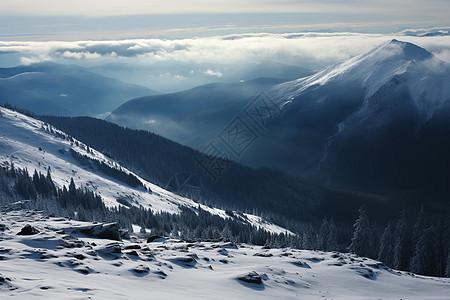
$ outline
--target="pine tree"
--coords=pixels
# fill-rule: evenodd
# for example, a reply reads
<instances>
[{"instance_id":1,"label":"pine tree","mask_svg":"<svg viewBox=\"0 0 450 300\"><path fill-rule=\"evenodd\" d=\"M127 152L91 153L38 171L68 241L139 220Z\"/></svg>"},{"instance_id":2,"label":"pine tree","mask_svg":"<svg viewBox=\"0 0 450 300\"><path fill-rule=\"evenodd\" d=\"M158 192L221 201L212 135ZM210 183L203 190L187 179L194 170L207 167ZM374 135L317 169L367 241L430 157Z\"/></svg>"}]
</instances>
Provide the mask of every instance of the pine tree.
<instances>
[{"instance_id":1,"label":"pine tree","mask_svg":"<svg viewBox=\"0 0 450 300\"><path fill-rule=\"evenodd\" d=\"M405 266L405 261L408 257L404 254L407 252L407 229L406 214L406 210L404 209L400 212L400 216L397 222L394 234L394 247L393 268L398 269L404 269L406 265Z\"/></svg>"},{"instance_id":2,"label":"pine tree","mask_svg":"<svg viewBox=\"0 0 450 300\"><path fill-rule=\"evenodd\" d=\"M72 176L69 186L69 193L73 195L75 194L76 190L75 184Z\"/></svg>"},{"instance_id":3,"label":"pine tree","mask_svg":"<svg viewBox=\"0 0 450 300\"><path fill-rule=\"evenodd\" d=\"M350 246L348 248L349 252L355 253L362 256L368 256L370 253L370 242L371 236L370 232L371 226L364 206L361 206L359 210L359 216L354 225L353 226L354 230L353 235Z\"/></svg>"},{"instance_id":4,"label":"pine tree","mask_svg":"<svg viewBox=\"0 0 450 300\"><path fill-rule=\"evenodd\" d=\"M426 267L426 263L427 255L431 254L426 252L427 246L425 224L423 206L420 210L415 223L413 227L412 235L413 255L411 259L409 267L412 272L419 274L424 274Z\"/></svg>"},{"instance_id":5,"label":"pine tree","mask_svg":"<svg viewBox=\"0 0 450 300\"><path fill-rule=\"evenodd\" d=\"M447 257L447 261L445 275L448 278L450 278L450 251Z\"/></svg>"},{"instance_id":6,"label":"pine tree","mask_svg":"<svg viewBox=\"0 0 450 300\"><path fill-rule=\"evenodd\" d=\"M337 239L336 226L332 217L329 222L328 238L327 239L328 250L338 250L338 244Z\"/></svg>"},{"instance_id":7,"label":"pine tree","mask_svg":"<svg viewBox=\"0 0 450 300\"><path fill-rule=\"evenodd\" d=\"M385 227L385 228L382 235L381 235L379 244L380 244L378 255L377 259L385 263L386 265L391 266L393 265L393 238L392 227L390 223Z\"/></svg>"},{"instance_id":8,"label":"pine tree","mask_svg":"<svg viewBox=\"0 0 450 300\"><path fill-rule=\"evenodd\" d=\"M326 251L328 250L328 244L329 228L329 224L327 219L325 216L322 221L318 237L317 245L319 249Z\"/></svg>"}]
</instances>

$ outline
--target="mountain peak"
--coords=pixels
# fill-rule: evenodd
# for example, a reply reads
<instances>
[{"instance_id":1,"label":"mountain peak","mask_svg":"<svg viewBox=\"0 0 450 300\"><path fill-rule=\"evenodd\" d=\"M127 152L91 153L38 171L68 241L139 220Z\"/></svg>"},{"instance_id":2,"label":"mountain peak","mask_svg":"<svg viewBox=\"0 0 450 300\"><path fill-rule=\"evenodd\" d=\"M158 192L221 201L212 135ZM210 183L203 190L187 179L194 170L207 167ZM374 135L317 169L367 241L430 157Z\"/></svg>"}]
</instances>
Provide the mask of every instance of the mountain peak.
<instances>
[{"instance_id":1,"label":"mountain peak","mask_svg":"<svg viewBox=\"0 0 450 300\"><path fill-rule=\"evenodd\" d=\"M396 40L398 39L392 39L391 41L381 46L378 50L389 53L396 50L400 50L398 54L403 58L409 60L425 60L433 57L433 54L429 52L425 49L419 46L412 43Z\"/></svg>"},{"instance_id":2,"label":"mountain peak","mask_svg":"<svg viewBox=\"0 0 450 300\"><path fill-rule=\"evenodd\" d=\"M395 44L402 43L404 42L400 42L400 41L396 39L393 39L389 42Z\"/></svg>"},{"instance_id":3,"label":"mountain peak","mask_svg":"<svg viewBox=\"0 0 450 300\"><path fill-rule=\"evenodd\" d=\"M331 82L344 85L355 84L364 88L364 93L366 98L370 97L395 76L402 75L408 83L408 87L413 95L418 106L422 108L420 95L428 95L427 98L432 104L440 99L439 92L434 91L429 87L437 84L435 81L441 82L444 75L450 71L450 67L444 62L438 60L434 55L423 48L411 43L393 39L372 50L352 58L348 60L329 67L313 75L290 82L287 82L274 87L270 93L273 98L278 98L283 105L288 103L310 87L317 85L325 85ZM435 60L434 63L438 63L441 67L436 71L429 68L428 60ZM428 86L424 85L425 82L432 81ZM435 106L429 104L430 108ZM435 96L435 100L431 95Z\"/></svg>"}]
</instances>

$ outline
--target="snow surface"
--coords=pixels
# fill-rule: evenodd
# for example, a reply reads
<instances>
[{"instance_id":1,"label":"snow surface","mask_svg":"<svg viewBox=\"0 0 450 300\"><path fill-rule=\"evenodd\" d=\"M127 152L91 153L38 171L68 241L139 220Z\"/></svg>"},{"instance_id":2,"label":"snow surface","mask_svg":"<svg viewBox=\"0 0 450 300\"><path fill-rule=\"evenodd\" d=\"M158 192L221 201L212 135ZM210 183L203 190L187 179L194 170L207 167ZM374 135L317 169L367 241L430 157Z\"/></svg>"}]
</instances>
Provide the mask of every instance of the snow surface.
<instances>
[{"instance_id":1,"label":"snow surface","mask_svg":"<svg viewBox=\"0 0 450 300\"><path fill-rule=\"evenodd\" d=\"M117 198L124 198L137 207L142 206L156 212L163 211L173 213L180 213L179 206L191 207L195 208L199 206L204 210L224 218L229 218L224 210L199 204L190 199L177 195L147 181L123 167L118 163L92 148L88 153L86 145L77 140L78 146L67 139L61 138L49 133L49 129L66 136L66 134L43 122L8 109L0 107L0 166L5 163L14 165L21 168L27 168L31 176L36 169L45 175L50 166L52 178L59 187L68 186L72 177L77 186L86 187L101 196L106 206L111 207L121 205L117 202ZM114 168L121 169L136 176L146 187L151 188L151 193L141 187L133 188L122 182L106 175L101 172L82 165L70 154L70 149L96 160L103 162ZM269 223L256 216L248 215L252 217L242 220L275 233L293 233L274 224Z\"/></svg>"},{"instance_id":2,"label":"snow surface","mask_svg":"<svg viewBox=\"0 0 450 300\"><path fill-rule=\"evenodd\" d=\"M349 254L333 252L310 251L290 249L265 249L261 247L220 242L188 242L163 238L147 244L145 236L135 234L129 239L118 241L89 237L73 231L78 227L91 225L90 223L73 221L63 218L47 217L36 211L0 211L0 223L7 227L0 234L0 298L32 299L164 299L272 299L450 299L450 279L421 276L393 270L376 261ZM261 277L261 284L245 282L237 279L254 271ZM41 233L28 236L16 235L27 224L31 224Z\"/></svg>"},{"instance_id":3,"label":"snow surface","mask_svg":"<svg viewBox=\"0 0 450 300\"><path fill-rule=\"evenodd\" d=\"M350 83L358 83L365 91L365 101L369 99L384 85L395 77L401 78L402 83L406 85L420 114L424 116L424 122L433 116L435 111L439 109L444 105L450 103L450 65L440 60L424 49L413 44L392 40L370 51L329 67L311 76L280 84L268 91L269 95L283 106L290 103L308 89L317 85L322 86L332 82L339 82L344 86Z\"/></svg>"}]
</instances>

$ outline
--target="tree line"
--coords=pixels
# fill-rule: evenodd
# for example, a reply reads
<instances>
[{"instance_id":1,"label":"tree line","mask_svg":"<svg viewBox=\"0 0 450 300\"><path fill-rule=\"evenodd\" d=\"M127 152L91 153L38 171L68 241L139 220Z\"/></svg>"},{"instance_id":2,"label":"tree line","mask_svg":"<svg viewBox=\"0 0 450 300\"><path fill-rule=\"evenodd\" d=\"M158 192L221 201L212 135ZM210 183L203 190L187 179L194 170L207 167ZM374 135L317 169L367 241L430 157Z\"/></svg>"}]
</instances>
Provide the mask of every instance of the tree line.
<instances>
[{"instance_id":1,"label":"tree line","mask_svg":"<svg viewBox=\"0 0 450 300\"><path fill-rule=\"evenodd\" d=\"M248 243L273 247L291 247L301 249L331 251L349 251L359 255L379 260L390 267L425 275L450 277L450 217L442 219L434 223L427 221L422 208L413 222L408 222L406 210L402 210L397 219L381 226L370 220L365 207L359 208L359 215L354 224L353 229L337 226L333 218L323 218L321 222L297 224L296 234L274 234L245 222L245 215L228 210L229 219L208 213L199 206L194 208L180 207L180 213L176 214L164 212L155 213L142 207L128 206L106 207L100 196L85 188L77 187L72 177L68 187L64 186L60 188L55 185L49 168L46 175L35 171L31 177L26 169L15 168L13 164L4 163L5 167L0 168L0 201L9 202L19 199L30 199L26 205L30 208L42 210L50 214L86 221L117 222L121 227L132 231L133 224L150 229L151 233L189 240L228 240L237 243Z\"/></svg>"}]
</instances>

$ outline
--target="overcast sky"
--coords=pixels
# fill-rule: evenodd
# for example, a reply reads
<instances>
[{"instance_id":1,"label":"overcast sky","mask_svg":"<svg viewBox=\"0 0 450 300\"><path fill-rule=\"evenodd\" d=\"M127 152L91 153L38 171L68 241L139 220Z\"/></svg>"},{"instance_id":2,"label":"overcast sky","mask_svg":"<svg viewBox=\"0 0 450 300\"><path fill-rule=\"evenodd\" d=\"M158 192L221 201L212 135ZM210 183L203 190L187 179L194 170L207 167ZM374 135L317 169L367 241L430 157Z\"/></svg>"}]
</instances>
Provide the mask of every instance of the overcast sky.
<instances>
[{"instance_id":1,"label":"overcast sky","mask_svg":"<svg viewBox=\"0 0 450 300\"><path fill-rule=\"evenodd\" d=\"M448 19L449 0L325 0L223 0L219 1L209 0L128 0L124 1L104 0L79 0L75 1L61 0L22 0L6 1L2 0L1 15L37 15L46 16L50 15L105 16L148 14L202 13L235 13L274 12L322 12L345 13L372 13L395 15L401 17L414 17L421 16Z\"/></svg>"},{"instance_id":2,"label":"overcast sky","mask_svg":"<svg viewBox=\"0 0 450 300\"><path fill-rule=\"evenodd\" d=\"M274 62L316 70L351 57L395 38L415 43L431 51L441 59L450 62L450 0L259 0L152 0L0 0L0 67L10 67L15 65L51 61L63 63L74 63L89 67L113 64L110 68L101 70L112 76L127 76L121 80L128 80L131 68L135 75L134 82L158 89L166 82L170 83L165 90L185 88L209 81L227 80L239 72L260 62Z\"/></svg>"},{"instance_id":3,"label":"overcast sky","mask_svg":"<svg viewBox=\"0 0 450 300\"><path fill-rule=\"evenodd\" d=\"M227 0L223 1L205 0L79 0L75 1L65 0L0 0L0 40L61 40L145 38L154 37L179 38L202 36L221 35L233 33L264 32L278 33L308 31L343 31L377 33L390 33L409 28L416 28L434 26L450 26L449 16L450 6L449 0L308 0Z\"/></svg>"}]
</instances>

